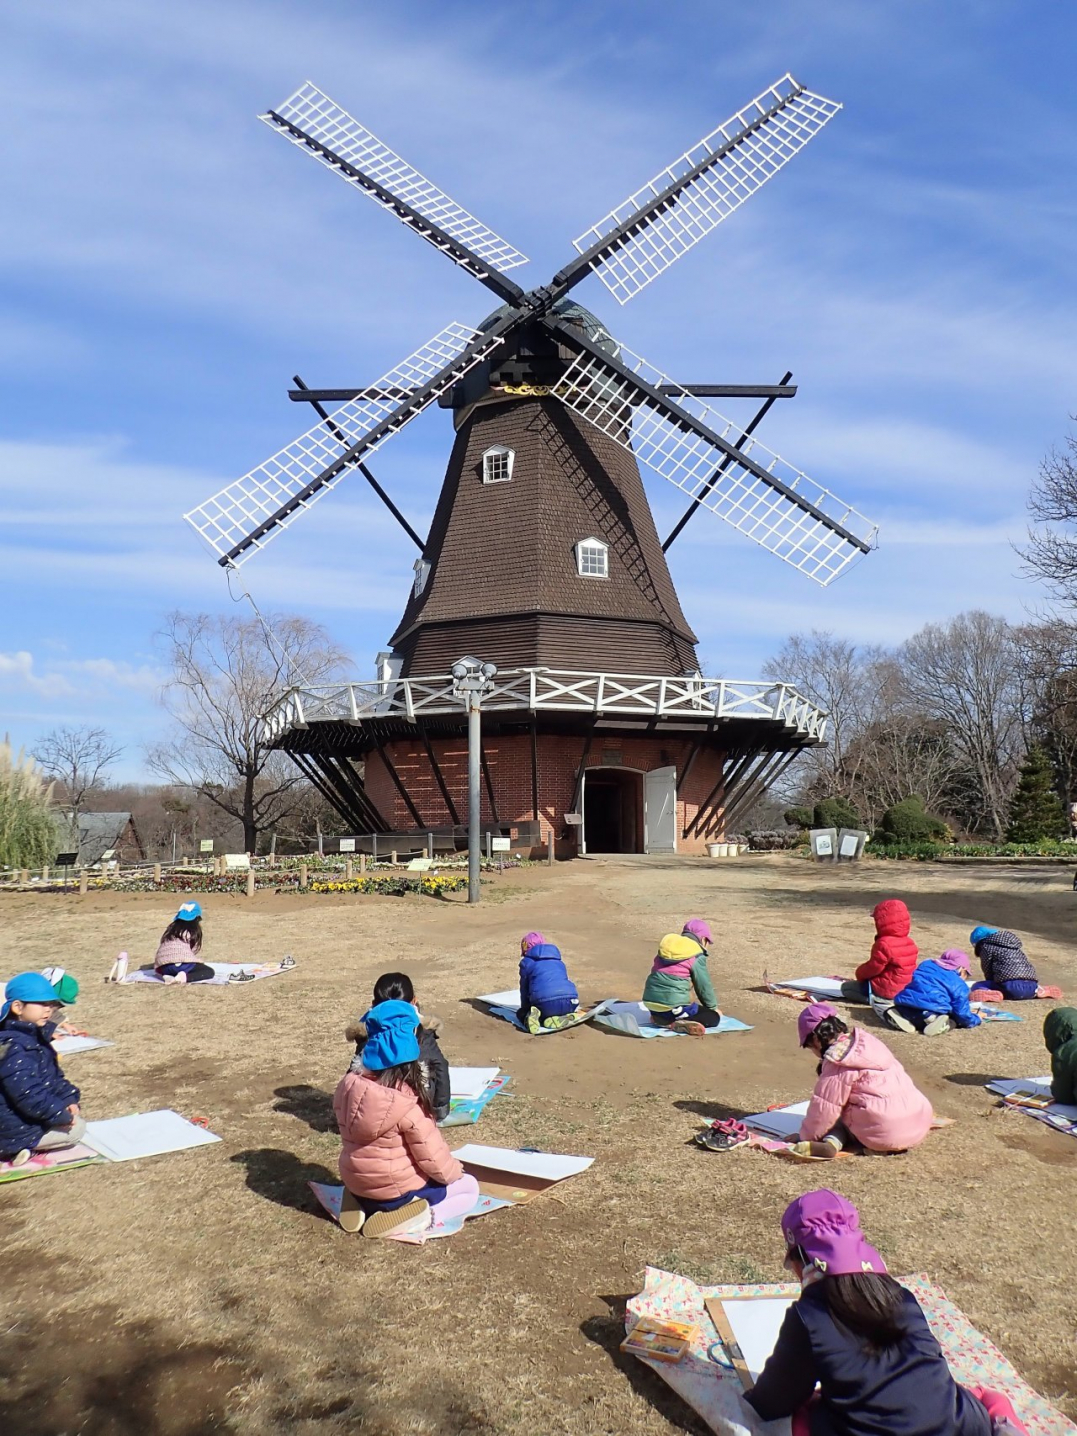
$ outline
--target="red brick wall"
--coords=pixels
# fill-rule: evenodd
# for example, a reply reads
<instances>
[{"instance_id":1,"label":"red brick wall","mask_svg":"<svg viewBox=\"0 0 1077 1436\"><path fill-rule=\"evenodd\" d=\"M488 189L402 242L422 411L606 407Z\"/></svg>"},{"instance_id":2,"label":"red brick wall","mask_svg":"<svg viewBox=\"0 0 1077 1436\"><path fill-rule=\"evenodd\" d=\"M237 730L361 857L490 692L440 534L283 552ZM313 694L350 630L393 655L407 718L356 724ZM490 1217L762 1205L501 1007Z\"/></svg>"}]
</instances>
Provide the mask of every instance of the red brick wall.
<instances>
[{"instance_id":1,"label":"red brick wall","mask_svg":"<svg viewBox=\"0 0 1077 1436\"><path fill-rule=\"evenodd\" d=\"M544 843L552 828L559 837L564 825L563 814L572 810L576 777L584 745L583 737L540 734L538 741L538 815L532 812L531 742L527 734L486 737L484 747L498 808L497 819L503 824L539 819ZM679 781L693 746L688 740L627 734L596 737L587 758L587 767L604 767L603 752L620 752L622 768L645 772L671 765L678 769L677 842L679 852L698 852L722 833L721 808L703 827L685 838L684 831L721 778L724 754L716 748L700 749L686 782ZM421 741L387 744L387 754L422 819L422 826L445 828L451 820ZM416 825L379 755L371 752L366 759L366 790L393 829L414 829ZM463 735L459 740L434 739L431 744L461 822L467 822L467 742ZM494 821L484 781L482 814L484 823Z\"/></svg>"}]
</instances>

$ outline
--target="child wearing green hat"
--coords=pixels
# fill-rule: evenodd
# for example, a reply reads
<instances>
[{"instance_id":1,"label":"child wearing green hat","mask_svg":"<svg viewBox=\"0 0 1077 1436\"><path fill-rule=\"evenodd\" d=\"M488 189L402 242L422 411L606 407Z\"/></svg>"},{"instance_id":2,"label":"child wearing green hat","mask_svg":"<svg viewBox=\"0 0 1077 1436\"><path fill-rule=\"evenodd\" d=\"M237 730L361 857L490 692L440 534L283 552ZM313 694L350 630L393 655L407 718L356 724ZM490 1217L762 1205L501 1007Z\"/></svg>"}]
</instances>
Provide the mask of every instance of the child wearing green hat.
<instances>
[{"instance_id":1,"label":"child wearing green hat","mask_svg":"<svg viewBox=\"0 0 1077 1436\"><path fill-rule=\"evenodd\" d=\"M19 973L7 983L0 1011L0 1158L21 1166L35 1152L74 1146L83 1138L86 1124L80 1113L80 1091L64 1077L52 1045L57 1016L64 1005L54 986L40 972Z\"/></svg>"},{"instance_id":2,"label":"child wearing green hat","mask_svg":"<svg viewBox=\"0 0 1077 1436\"><path fill-rule=\"evenodd\" d=\"M214 969L208 964L195 960L202 947L202 911L198 902L185 902L179 908L174 919L163 932L154 962L155 970L166 984L194 983L211 980L214 976Z\"/></svg>"}]
</instances>

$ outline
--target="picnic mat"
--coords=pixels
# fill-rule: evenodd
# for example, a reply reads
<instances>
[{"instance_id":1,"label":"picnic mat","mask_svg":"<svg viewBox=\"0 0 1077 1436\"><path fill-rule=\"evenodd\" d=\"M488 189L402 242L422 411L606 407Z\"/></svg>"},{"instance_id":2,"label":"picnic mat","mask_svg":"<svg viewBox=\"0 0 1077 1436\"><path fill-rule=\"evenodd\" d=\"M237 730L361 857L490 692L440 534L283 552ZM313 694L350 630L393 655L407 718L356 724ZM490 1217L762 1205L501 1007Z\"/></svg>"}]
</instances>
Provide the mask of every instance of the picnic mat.
<instances>
[{"instance_id":1,"label":"picnic mat","mask_svg":"<svg viewBox=\"0 0 1077 1436\"><path fill-rule=\"evenodd\" d=\"M276 963L268 964L251 963L247 964L225 963L211 963L214 973L214 977L203 982L188 984L193 987L205 987L229 985L229 979L232 974L243 972L252 972L256 980L277 975L283 970ZM136 969L124 978L124 983L146 982L164 986L164 980L153 967ZM291 967L282 971L293 971Z\"/></svg>"},{"instance_id":2,"label":"picnic mat","mask_svg":"<svg viewBox=\"0 0 1077 1436\"><path fill-rule=\"evenodd\" d=\"M987 1090L1002 1097L1007 1105L1055 1129L1077 1137L1077 1107L1053 1102L1051 1098L1051 1080L1050 1075L1038 1078L1018 1079L995 1079L985 1085Z\"/></svg>"},{"instance_id":3,"label":"picnic mat","mask_svg":"<svg viewBox=\"0 0 1077 1436\"><path fill-rule=\"evenodd\" d=\"M110 1041L93 1037L86 1034L66 1034L53 1038L52 1046L59 1055L69 1056L82 1051L88 1051L113 1046Z\"/></svg>"},{"instance_id":4,"label":"picnic mat","mask_svg":"<svg viewBox=\"0 0 1077 1436\"><path fill-rule=\"evenodd\" d=\"M526 1032L530 1035L551 1035L556 1032L567 1031L593 1019L608 1006L608 999L578 1013L574 1022L558 1028L541 1028L537 1033L531 1034L525 1024L520 1022L517 1014L521 1001L519 988L496 993L481 995L474 1000L487 1005L492 1016L508 1022L519 1030Z\"/></svg>"},{"instance_id":5,"label":"picnic mat","mask_svg":"<svg viewBox=\"0 0 1077 1436\"><path fill-rule=\"evenodd\" d=\"M787 1283L702 1287L679 1275L647 1267L643 1291L627 1303L626 1324L629 1332L640 1318L692 1323L698 1329L683 1360L673 1365L638 1356L694 1409L712 1430L724 1436L756 1436L764 1430L770 1436L789 1436L789 1420L764 1424L740 1401L741 1383L722 1344L706 1303L750 1297L793 1300L800 1295L799 1284ZM968 1386L984 1385L1007 1395L1032 1436L1060 1436L1077 1431L1077 1427L1034 1391L1018 1374L997 1348L978 1332L939 1287L922 1274L900 1279L920 1304L956 1380Z\"/></svg>"},{"instance_id":6,"label":"picnic mat","mask_svg":"<svg viewBox=\"0 0 1077 1436\"><path fill-rule=\"evenodd\" d=\"M398 1234L391 1239L411 1244L423 1244L426 1240L452 1235L461 1230L466 1220L531 1200L558 1183L589 1168L594 1158L539 1152L527 1149L506 1149L476 1144L467 1144L452 1153L479 1183L480 1196L471 1212L443 1224L434 1225L424 1231ZM343 1186L308 1182L319 1202L335 1221L339 1221Z\"/></svg>"},{"instance_id":7,"label":"picnic mat","mask_svg":"<svg viewBox=\"0 0 1077 1436\"><path fill-rule=\"evenodd\" d=\"M0 1183L53 1172L70 1170L98 1162L119 1162L169 1153L218 1142L220 1138L168 1108L155 1111L88 1123L83 1143L67 1149L33 1154L23 1166L13 1167L10 1162L0 1162Z\"/></svg>"},{"instance_id":8,"label":"picnic mat","mask_svg":"<svg viewBox=\"0 0 1077 1436\"><path fill-rule=\"evenodd\" d=\"M1003 1009L994 1004L972 1001L970 1005L971 1010L978 1015L985 1021L1021 1022L1023 1018L1018 1014Z\"/></svg>"},{"instance_id":9,"label":"picnic mat","mask_svg":"<svg viewBox=\"0 0 1077 1436\"><path fill-rule=\"evenodd\" d=\"M750 1134L749 1144L780 1156L803 1162L836 1160L832 1158L799 1157L791 1152L792 1145L798 1141L800 1128L809 1106L809 1100L742 1117L742 1122L749 1128ZM931 1130L953 1125L953 1119L937 1116L933 1119ZM855 1151L846 1150L838 1154L838 1160L863 1154L859 1148Z\"/></svg>"},{"instance_id":10,"label":"picnic mat","mask_svg":"<svg viewBox=\"0 0 1077 1436\"><path fill-rule=\"evenodd\" d=\"M0 1184L16 1181L26 1178L103 1162L105 1158L88 1146L79 1144L70 1148L33 1154L25 1164L16 1168L8 1161L0 1162Z\"/></svg>"},{"instance_id":11,"label":"picnic mat","mask_svg":"<svg viewBox=\"0 0 1077 1436\"><path fill-rule=\"evenodd\" d=\"M449 1114L438 1124L442 1129L446 1128L477 1123L485 1107L493 1097L505 1089L511 1080L511 1076L500 1074L491 1080L482 1092L475 1096L451 1096Z\"/></svg>"},{"instance_id":12,"label":"picnic mat","mask_svg":"<svg viewBox=\"0 0 1077 1436\"><path fill-rule=\"evenodd\" d=\"M687 1035L655 1024L652 1013L640 1002L627 1002L608 1000L594 1015L595 1026L637 1038L678 1037ZM719 1025L705 1030L705 1035L752 1030L750 1026L731 1016L723 1014Z\"/></svg>"}]
</instances>

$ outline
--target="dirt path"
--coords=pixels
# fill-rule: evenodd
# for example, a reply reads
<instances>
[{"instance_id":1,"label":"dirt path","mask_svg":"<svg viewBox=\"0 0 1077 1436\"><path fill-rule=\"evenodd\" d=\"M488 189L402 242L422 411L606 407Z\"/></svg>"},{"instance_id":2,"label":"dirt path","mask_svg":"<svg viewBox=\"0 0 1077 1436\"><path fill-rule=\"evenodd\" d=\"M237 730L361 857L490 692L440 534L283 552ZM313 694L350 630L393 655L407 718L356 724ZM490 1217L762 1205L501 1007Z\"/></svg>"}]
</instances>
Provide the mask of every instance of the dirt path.
<instances>
[{"instance_id":1,"label":"dirt path","mask_svg":"<svg viewBox=\"0 0 1077 1436\"><path fill-rule=\"evenodd\" d=\"M91 1118L168 1105L207 1117L221 1145L124 1166L102 1167L2 1187L5 1317L0 1326L0 1428L13 1436L302 1432L435 1433L661 1433L703 1430L655 1377L617 1354L624 1298L638 1289L648 1261L706 1281L781 1278L778 1218L786 1202L824 1177L757 1152L708 1156L685 1145L704 1118L806 1096L814 1070L795 1042L796 1005L757 991L762 973L846 972L867 953L871 906L885 895L907 898L923 953L961 944L976 921L1018 929L1042 975L1077 996L1073 945L1075 898L1065 871L872 864L833 872L779 856L717 865L701 860L587 862L504 874L480 908L407 899L260 896L205 899L208 959L248 961L293 952L300 964L292 975L238 989L109 988L98 981L120 946L147 960L174 904L157 895L7 896L0 900L0 975L59 960L83 981L78 1021L116 1046L67 1059ZM927 1271L1039 1389L1077 1417L1074 1196L1077 1142L996 1106L981 1082L1046 1070L1037 1003L1022 1021L934 1039L886 1035L940 1112L958 1122L909 1156L844 1163L824 1175L860 1205L865 1226L896 1272ZM347 1238L313 1210L305 1181L333 1177L338 1149L329 1098L350 1056L341 1029L367 1003L374 976L396 966L412 973L424 1011L442 1017L450 1061L505 1068L513 1096L495 1100L478 1127L449 1134L451 1146L469 1139L592 1154L596 1165L549 1196L417 1249ZM514 984L519 934L537 927L564 949L584 996L637 996L658 937L694 913L708 917L718 935L712 967L724 1008L755 1026L750 1034L644 1043L586 1028L537 1042L474 1010L468 996Z\"/></svg>"}]
</instances>

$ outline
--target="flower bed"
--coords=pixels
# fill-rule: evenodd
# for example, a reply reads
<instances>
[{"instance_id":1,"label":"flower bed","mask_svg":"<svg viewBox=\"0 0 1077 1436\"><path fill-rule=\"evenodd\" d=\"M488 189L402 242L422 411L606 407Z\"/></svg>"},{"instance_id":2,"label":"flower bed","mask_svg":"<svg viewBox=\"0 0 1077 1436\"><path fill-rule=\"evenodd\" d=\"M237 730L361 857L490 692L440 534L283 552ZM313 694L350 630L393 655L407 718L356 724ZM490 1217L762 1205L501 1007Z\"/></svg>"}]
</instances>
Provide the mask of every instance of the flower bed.
<instances>
[{"instance_id":1,"label":"flower bed","mask_svg":"<svg viewBox=\"0 0 1077 1436\"><path fill-rule=\"evenodd\" d=\"M336 880L317 880L310 884L310 891L316 893L376 893L385 895L402 896L410 893L438 897L467 888L468 882L466 876L433 874L426 874L414 877L404 874Z\"/></svg>"}]
</instances>

